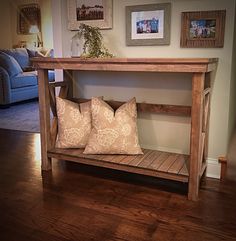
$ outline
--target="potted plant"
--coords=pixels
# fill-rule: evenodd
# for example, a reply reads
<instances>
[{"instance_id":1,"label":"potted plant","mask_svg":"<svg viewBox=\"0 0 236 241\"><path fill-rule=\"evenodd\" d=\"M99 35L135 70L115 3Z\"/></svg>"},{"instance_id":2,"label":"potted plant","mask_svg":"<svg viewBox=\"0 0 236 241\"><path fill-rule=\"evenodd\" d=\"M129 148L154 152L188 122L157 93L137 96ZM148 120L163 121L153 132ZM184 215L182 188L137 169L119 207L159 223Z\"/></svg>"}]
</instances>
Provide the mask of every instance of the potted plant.
<instances>
[{"instance_id":1,"label":"potted plant","mask_svg":"<svg viewBox=\"0 0 236 241\"><path fill-rule=\"evenodd\" d=\"M78 50L81 46L78 45L83 45L82 50L82 54L81 52L80 57L87 58L108 58L113 57L113 56L104 45L103 42L103 38L99 28L90 26L85 24L81 24L79 28L77 33L73 36L72 41L72 54L74 48L74 52L78 51Z\"/></svg>"}]
</instances>

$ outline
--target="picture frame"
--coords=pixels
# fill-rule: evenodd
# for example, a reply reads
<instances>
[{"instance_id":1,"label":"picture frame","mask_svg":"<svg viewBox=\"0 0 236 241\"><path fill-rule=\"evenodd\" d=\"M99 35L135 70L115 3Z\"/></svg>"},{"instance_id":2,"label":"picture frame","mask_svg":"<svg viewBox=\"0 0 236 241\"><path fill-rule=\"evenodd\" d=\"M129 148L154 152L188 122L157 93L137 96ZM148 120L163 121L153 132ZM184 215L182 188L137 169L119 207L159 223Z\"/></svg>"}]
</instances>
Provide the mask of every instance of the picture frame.
<instances>
[{"instance_id":1,"label":"picture frame","mask_svg":"<svg viewBox=\"0 0 236 241\"><path fill-rule=\"evenodd\" d=\"M19 5L18 7L17 14L17 34L19 34L26 35L31 34L30 31L31 26L37 26L37 27L40 33L41 29L41 13L39 4L36 4L32 4Z\"/></svg>"},{"instance_id":2,"label":"picture frame","mask_svg":"<svg viewBox=\"0 0 236 241\"><path fill-rule=\"evenodd\" d=\"M160 4L150 4L146 5L126 6L126 46L140 46L163 45L170 45L170 34L171 12L171 3L164 3Z\"/></svg>"},{"instance_id":3,"label":"picture frame","mask_svg":"<svg viewBox=\"0 0 236 241\"><path fill-rule=\"evenodd\" d=\"M91 26L100 28L101 29L111 29L112 27L112 0L67 0L68 14L68 29L73 31L74 30L78 30L79 27L81 23L83 23Z\"/></svg>"},{"instance_id":4,"label":"picture frame","mask_svg":"<svg viewBox=\"0 0 236 241\"><path fill-rule=\"evenodd\" d=\"M226 14L226 10L217 10L213 11L204 11L186 12L182 12L181 33L180 46L184 48L222 48L224 45L225 20Z\"/></svg>"}]
</instances>

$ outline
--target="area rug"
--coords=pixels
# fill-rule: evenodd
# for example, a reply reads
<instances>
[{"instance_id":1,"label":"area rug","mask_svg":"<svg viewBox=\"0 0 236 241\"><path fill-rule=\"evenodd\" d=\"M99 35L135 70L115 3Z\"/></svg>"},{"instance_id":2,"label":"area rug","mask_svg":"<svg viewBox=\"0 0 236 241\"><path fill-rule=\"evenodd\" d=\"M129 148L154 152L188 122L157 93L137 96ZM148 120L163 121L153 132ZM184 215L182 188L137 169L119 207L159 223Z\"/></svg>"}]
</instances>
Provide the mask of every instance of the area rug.
<instances>
[{"instance_id":1,"label":"area rug","mask_svg":"<svg viewBox=\"0 0 236 241\"><path fill-rule=\"evenodd\" d=\"M39 132L40 128L39 127L39 112L38 101L36 100L37 101L32 101L30 102L13 105L9 108L5 109L0 109L0 128L5 129L19 130L23 131L32 132Z\"/></svg>"}]
</instances>

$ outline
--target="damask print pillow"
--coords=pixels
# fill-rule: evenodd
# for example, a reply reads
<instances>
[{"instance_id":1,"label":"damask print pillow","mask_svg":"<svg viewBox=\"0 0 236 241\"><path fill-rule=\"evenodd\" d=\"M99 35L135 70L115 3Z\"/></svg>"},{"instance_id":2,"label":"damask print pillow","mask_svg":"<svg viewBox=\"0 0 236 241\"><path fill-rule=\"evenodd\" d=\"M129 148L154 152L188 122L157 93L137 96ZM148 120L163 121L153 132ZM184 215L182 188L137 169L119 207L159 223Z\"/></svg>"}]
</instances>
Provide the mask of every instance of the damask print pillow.
<instances>
[{"instance_id":1,"label":"damask print pillow","mask_svg":"<svg viewBox=\"0 0 236 241\"><path fill-rule=\"evenodd\" d=\"M56 104L58 120L58 134L56 142L56 147L61 148L84 148L88 141L89 135L91 131L91 101L79 104L56 96Z\"/></svg>"},{"instance_id":2,"label":"damask print pillow","mask_svg":"<svg viewBox=\"0 0 236 241\"><path fill-rule=\"evenodd\" d=\"M102 100L98 98L92 98L92 103L91 107L92 111L92 129L89 138L88 143L85 148L84 154L131 154L129 155L138 154L143 154L139 144L138 138L137 123L137 118L136 101L134 97L129 101L118 108L115 112L107 103Z\"/></svg>"}]
</instances>

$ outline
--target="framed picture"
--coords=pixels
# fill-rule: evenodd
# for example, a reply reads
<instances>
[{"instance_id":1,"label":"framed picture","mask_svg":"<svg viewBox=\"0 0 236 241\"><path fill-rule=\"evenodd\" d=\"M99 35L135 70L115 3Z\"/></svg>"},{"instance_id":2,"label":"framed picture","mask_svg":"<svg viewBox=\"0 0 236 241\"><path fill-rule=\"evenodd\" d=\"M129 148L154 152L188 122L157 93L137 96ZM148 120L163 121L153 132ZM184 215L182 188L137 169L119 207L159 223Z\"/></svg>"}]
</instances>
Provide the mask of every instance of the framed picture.
<instances>
[{"instance_id":1,"label":"framed picture","mask_svg":"<svg viewBox=\"0 0 236 241\"><path fill-rule=\"evenodd\" d=\"M170 21L171 3L164 3L162 4L151 4L147 5L127 6L126 9L126 44L129 46L136 45L136 46L159 45L170 45Z\"/></svg>"},{"instance_id":2,"label":"framed picture","mask_svg":"<svg viewBox=\"0 0 236 241\"><path fill-rule=\"evenodd\" d=\"M224 43L224 37L226 10L217 10L215 11L208 11L186 12L182 12L182 20L181 39L180 43L181 47L192 48L218 48L223 47Z\"/></svg>"},{"instance_id":3,"label":"framed picture","mask_svg":"<svg viewBox=\"0 0 236 241\"><path fill-rule=\"evenodd\" d=\"M41 21L40 6L37 4L28 4L26 5L21 5L18 7L17 24L17 33L20 34L30 34L30 28L33 26L37 26L39 33L41 30Z\"/></svg>"},{"instance_id":4,"label":"framed picture","mask_svg":"<svg viewBox=\"0 0 236 241\"><path fill-rule=\"evenodd\" d=\"M101 29L111 29L112 27L112 0L67 0L68 10L68 28L71 30L77 30L79 27L81 23L87 24L94 27L98 27Z\"/></svg>"}]
</instances>

